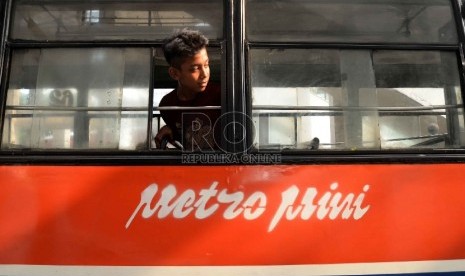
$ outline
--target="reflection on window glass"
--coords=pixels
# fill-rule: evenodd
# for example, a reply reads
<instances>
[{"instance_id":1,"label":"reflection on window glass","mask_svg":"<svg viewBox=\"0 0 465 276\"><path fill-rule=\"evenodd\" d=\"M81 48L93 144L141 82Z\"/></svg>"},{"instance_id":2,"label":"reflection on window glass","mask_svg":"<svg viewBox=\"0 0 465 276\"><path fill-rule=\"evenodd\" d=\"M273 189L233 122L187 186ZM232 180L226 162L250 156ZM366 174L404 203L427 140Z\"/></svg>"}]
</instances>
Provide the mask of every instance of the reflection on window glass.
<instances>
[{"instance_id":1,"label":"reflection on window glass","mask_svg":"<svg viewBox=\"0 0 465 276\"><path fill-rule=\"evenodd\" d=\"M369 149L406 148L413 147L450 148L460 147L465 145L463 112L457 61L454 52L426 51L382 51L356 50L252 49L250 53L253 120L255 125L255 134L254 143L257 148L274 149L342 149L346 150Z\"/></svg>"},{"instance_id":2,"label":"reflection on window glass","mask_svg":"<svg viewBox=\"0 0 465 276\"><path fill-rule=\"evenodd\" d=\"M428 146L441 148L463 145L463 109L458 107L463 103L461 97L457 67L456 56L451 53L425 51L421 52L401 51L375 51L373 55L374 69L377 73L378 99L379 105L383 107L395 106L404 109L399 111L393 110L386 110L380 118L380 129L382 146L387 148Z\"/></svg>"},{"instance_id":3,"label":"reflection on window glass","mask_svg":"<svg viewBox=\"0 0 465 276\"><path fill-rule=\"evenodd\" d=\"M134 149L138 143L144 142L147 131L150 67L150 49L99 48L97 49L43 49L17 50L13 52L11 71L11 78L9 83L2 146L4 148L96 149Z\"/></svg>"},{"instance_id":4,"label":"reflection on window glass","mask_svg":"<svg viewBox=\"0 0 465 276\"><path fill-rule=\"evenodd\" d=\"M100 19L100 11L98 10L86 10L85 13L84 22L89 23L99 23Z\"/></svg>"},{"instance_id":5,"label":"reflection on window glass","mask_svg":"<svg viewBox=\"0 0 465 276\"><path fill-rule=\"evenodd\" d=\"M51 1L47 0L17 0L14 7L11 38L24 40L55 41L78 40L147 40L151 41L163 39L178 29L187 28L198 29L208 37L214 39L222 39L223 13L223 1L217 0L187 1L175 1L153 0L138 1L134 3L126 1L95 1L87 0L78 2L59 0Z\"/></svg>"},{"instance_id":6,"label":"reflection on window glass","mask_svg":"<svg viewBox=\"0 0 465 276\"><path fill-rule=\"evenodd\" d=\"M394 1L390 0L372 1L347 0L341 1L329 1L312 0L307 1L295 0L246 0L246 6L247 38L251 41L285 41L332 42L374 42L433 43L457 43L457 37L450 0L414 0Z\"/></svg>"}]
</instances>

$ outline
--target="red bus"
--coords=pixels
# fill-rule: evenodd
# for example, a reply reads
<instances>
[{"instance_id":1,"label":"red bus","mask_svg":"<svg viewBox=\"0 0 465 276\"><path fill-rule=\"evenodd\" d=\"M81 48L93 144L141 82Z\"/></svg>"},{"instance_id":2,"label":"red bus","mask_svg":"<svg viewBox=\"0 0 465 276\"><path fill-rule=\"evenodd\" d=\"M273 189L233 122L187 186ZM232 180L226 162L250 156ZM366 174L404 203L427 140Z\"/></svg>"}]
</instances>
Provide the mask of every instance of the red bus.
<instances>
[{"instance_id":1,"label":"red bus","mask_svg":"<svg viewBox=\"0 0 465 276\"><path fill-rule=\"evenodd\" d=\"M461 0L203 0L195 1L173 0L6 0L1 2L0 89L0 275L283 275L298 276L323 275L462 275L465 271L465 187L463 178L465 155L464 97L465 36ZM152 140L165 123L160 115L159 100L175 88L160 47L167 36L184 28L199 30L209 38L211 81L221 85L221 105L201 108L221 111L217 149L191 151L170 145L159 149ZM200 112L187 108L184 112Z\"/></svg>"}]
</instances>

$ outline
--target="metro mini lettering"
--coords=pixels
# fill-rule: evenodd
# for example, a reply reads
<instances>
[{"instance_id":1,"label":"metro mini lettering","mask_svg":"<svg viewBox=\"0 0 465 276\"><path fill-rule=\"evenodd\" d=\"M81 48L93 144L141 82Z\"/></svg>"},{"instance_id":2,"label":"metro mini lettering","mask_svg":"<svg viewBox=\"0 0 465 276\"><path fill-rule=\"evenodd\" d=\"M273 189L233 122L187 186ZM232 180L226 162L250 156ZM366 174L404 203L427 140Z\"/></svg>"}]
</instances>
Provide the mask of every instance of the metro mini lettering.
<instances>
[{"instance_id":1,"label":"metro mini lettering","mask_svg":"<svg viewBox=\"0 0 465 276\"><path fill-rule=\"evenodd\" d=\"M371 206L362 207L365 194L369 189L369 185L365 185L363 188L363 192L359 194L354 201L355 194L351 193L347 194L341 202L342 196L341 192L331 193L336 191L338 187L338 183L333 183L330 187L330 191L325 192L317 202L316 200L318 193L317 189L313 187L308 187L299 205L295 206L300 191L297 186L293 185L281 194L282 199L281 203L270 224L268 229L268 233L274 230L283 217L289 220L293 220L297 218L300 213L300 219L309 220L316 210L316 216L319 220L323 220L327 216L332 220L336 219L339 215L343 219L348 219L352 216L353 219L357 220L363 217Z\"/></svg>"},{"instance_id":2,"label":"metro mini lettering","mask_svg":"<svg viewBox=\"0 0 465 276\"><path fill-rule=\"evenodd\" d=\"M262 215L266 208L266 195L261 192L255 192L246 197L242 191L232 193L228 193L227 189L222 189L219 193L217 188L218 182L214 181L208 189L202 189L197 195L192 189L188 189L183 192L176 199L177 193L176 187L172 184L167 186L161 191L160 196L153 205L158 189L158 184L150 184L141 194L141 198L139 203L126 224L126 228L129 228L136 216L142 207L141 216L146 219L155 216L160 219L165 218L171 214L175 218L181 219L186 217L192 213L195 208L195 218L200 219L208 218L216 212L221 204L226 204L227 208L223 213L223 219L233 219L241 215L247 220L255 219Z\"/></svg>"},{"instance_id":3,"label":"metro mini lettering","mask_svg":"<svg viewBox=\"0 0 465 276\"><path fill-rule=\"evenodd\" d=\"M173 184L168 185L158 193L158 185L154 183L145 188L141 194L140 201L126 224L126 228L129 228L137 214L146 219L153 217L161 219L171 216L177 219L182 219L193 214L196 219L205 219L213 215L224 205L222 217L227 220L232 220L242 216L245 220L256 220L265 213L267 205L267 195L259 190L248 195L241 191L230 192L226 188L218 190L218 182L214 181L208 188L202 189L197 193L191 189L187 189L179 193ZM301 190L294 184L281 193L281 201L268 226L268 232L272 232L283 219L290 221L295 219L308 220L313 217L319 220L329 219L334 220L339 218L359 220L369 211L370 205L364 205L365 194L369 191L370 185L364 185L360 193L350 193L344 194L338 191L339 183L332 183L327 191L319 191L314 187L308 187L301 195Z\"/></svg>"}]
</instances>

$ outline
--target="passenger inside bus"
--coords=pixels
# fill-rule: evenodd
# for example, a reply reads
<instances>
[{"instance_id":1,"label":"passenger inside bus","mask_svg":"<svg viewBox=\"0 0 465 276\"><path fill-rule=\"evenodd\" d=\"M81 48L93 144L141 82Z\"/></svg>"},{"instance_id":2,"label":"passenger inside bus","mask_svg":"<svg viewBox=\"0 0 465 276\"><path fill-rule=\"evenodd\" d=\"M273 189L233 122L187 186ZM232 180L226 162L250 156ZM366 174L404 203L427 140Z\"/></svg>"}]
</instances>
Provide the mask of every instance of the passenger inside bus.
<instances>
[{"instance_id":1,"label":"passenger inside bus","mask_svg":"<svg viewBox=\"0 0 465 276\"><path fill-rule=\"evenodd\" d=\"M207 51L208 39L198 31L184 29L165 40L163 47L164 56L169 65L168 72L171 78L177 81L177 87L162 98L159 105L160 113L166 125L161 127L154 139L158 148L166 148L166 142L185 150L214 150L219 143L214 134L213 127L220 116L220 110L206 108L210 106L219 106L221 102L221 93L220 86L209 82L210 76L209 58Z\"/></svg>"}]
</instances>

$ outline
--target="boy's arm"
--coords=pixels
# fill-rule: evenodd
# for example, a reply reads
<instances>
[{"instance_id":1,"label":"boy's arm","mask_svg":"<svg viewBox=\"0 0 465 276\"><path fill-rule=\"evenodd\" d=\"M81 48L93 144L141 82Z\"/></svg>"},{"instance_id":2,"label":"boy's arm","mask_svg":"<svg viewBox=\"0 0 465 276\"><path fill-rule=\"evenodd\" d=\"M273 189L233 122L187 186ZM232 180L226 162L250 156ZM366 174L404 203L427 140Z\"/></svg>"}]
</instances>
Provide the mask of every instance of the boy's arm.
<instances>
[{"instance_id":1,"label":"boy's arm","mask_svg":"<svg viewBox=\"0 0 465 276\"><path fill-rule=\"evenodd\" d=\"M163 140L166 139L167 139L168 142L173 143L174 143L173 132L169 126L167 125L166 125L161 128L160 129L154 139L155 140L156 148L160 149L162 145Z\"/></svg>"}]
</instances>

